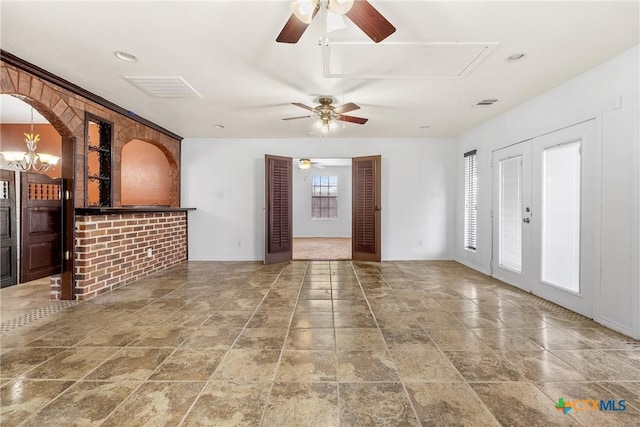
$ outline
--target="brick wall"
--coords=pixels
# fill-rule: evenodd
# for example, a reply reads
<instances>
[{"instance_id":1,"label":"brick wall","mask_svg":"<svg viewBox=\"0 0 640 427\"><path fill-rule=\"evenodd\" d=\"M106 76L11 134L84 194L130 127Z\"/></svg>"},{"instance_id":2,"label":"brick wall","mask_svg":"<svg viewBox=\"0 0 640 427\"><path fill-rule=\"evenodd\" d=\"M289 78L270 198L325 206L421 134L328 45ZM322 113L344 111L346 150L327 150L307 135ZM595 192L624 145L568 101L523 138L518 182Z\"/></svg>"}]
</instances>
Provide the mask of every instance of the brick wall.
<instances>
[{"instance_id":1,"label":"brick wall","mask_svg":"<svg viewBox=\"0 0 640 427\"><path fill-rule=\"evenodd\" d=\"M75 276L76 280L75 293L77 300L84 300L127 284L155 272L166 269L187 259L187 212L163 212L161 213L143 213L76 216ZM152 249L152 257L148 256L148 249Z\"/></svg>"},{"instance_id":2,"label":"brick wall","mask_svg":"<svg viewBox=\"0 0 640 427\"><path fill-rule=\"evenodd\" d=\"M61 172L65 170L63 165L73 165L73 170L63 175L66 187L72 191L71 202L76 209L87 207L85 183L85 114L90 113L114 124L112 186L113 194L112 207L121 207L121 160L123 147L132 140L139 140L155 145L165 156L169 164L169 203L171 207L180 207L180 137L126 112L121 108L113 108L108 104L96 101L97 97L85 91L72 90L65 82L31 64L21 64L4 51L0 64L0 93L14 95L33 107L50 122L64 141L74 137L73 154L63 154ZM116 258L130 251L119 248L120 241L127 241L134 238L126 237L134 231L122 235L124 227L111 224L110 240L107 248L106 234L100 235L105 241L81 247L80 241L85 239L89 229L81 231L81 224L93 224L99 217L86 217L75 215L71 220L75 225L68 228L81 232L72 239L78 247L65 246L65 250L73 253L74 271L78 278L76 283L68 273L51 278L51 299L59 299L63 295L71 295L71 288L76 289L78 293L74 298L82 300L122 285L186 259L186 212L166 214L145 214L145 218L136 217L131 219L149 220L164 219L153 224L164 233L166 222L181 221L184 230L172 236L177 246L173 248L165 248L166 242L151 232L150 223L143 226L149 234L142 237L146 240L134 243L145 247L131 247L132 254L126 255L127 261L120 261ZM150 246L154 246L154 256L149 259L139 255ZM73 210L67 208L65 215L73 215ZM104 222L115 222L114 215ZM101 259L97 268L92 264ZM170 227L181 228L176 223ZM79 261L83 265L74 265ZM63 217L63 224L68 219Z\"/></svg>"}]
</instances>

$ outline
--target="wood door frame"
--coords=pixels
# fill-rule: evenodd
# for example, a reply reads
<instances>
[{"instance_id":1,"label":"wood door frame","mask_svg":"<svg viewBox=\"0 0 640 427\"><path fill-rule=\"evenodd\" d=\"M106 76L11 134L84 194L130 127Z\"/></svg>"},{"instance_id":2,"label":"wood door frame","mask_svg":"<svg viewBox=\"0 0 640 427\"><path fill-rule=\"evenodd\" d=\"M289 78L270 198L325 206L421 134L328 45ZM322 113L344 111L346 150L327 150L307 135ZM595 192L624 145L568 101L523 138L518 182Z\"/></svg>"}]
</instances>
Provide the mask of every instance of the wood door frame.
<instances>
[{"instance_id":1,"label":"wood door frame","mask_svg":"<svg viewBox=\"0 0 640 427\"><path fill-rule=\"evenodd\" d=\"M382 208L381 199L381 155L372 155L374 156L352 157L352 260L365 261L381 262L381 212ZM358 244L356 233L358 229L357 220L358 212L358 162L373 162L373 197L372 206L374 210L368 214L373 214L374 222L374 230L373 243L374 247L372 251L367 251L357 250Z\"/></svg>"},{"instance_id":2,"label":"wood door frame","mask_svg":"<svg viewBox=\"0 0 640 427\"><path fill-rule=\"evenodd\" d=\"M75 281L74 270L75 248L75 214L74 207L75 183L74 179L76 142L76 138L71 136L62 136L61 141L62 167L61 165L62 189L63 193L62 198L62 270L60 276L60 299L65 300L73 300L75 296Z\"/></svg>"},{"instance_id":3,"label":"wood door frame","mask_svg":"<svg viewBox=\"0 0 640 427\"><path fill-rule=\"evenodd\" d=\"M276 156L265 154L265 234L264 263L269 264L290 261L292 260L292 251L293 243L292 228L293 217L292 212L293 182L293 159L289 157ZM274 209L272 179L275 162L286 162L288 166L288 193L286 199L286 215L288 219L287 223L288 251L286 244L283 250L272 251L271 245L274 227L273 220L273 207Z\"/></svg>"}]
</instances>

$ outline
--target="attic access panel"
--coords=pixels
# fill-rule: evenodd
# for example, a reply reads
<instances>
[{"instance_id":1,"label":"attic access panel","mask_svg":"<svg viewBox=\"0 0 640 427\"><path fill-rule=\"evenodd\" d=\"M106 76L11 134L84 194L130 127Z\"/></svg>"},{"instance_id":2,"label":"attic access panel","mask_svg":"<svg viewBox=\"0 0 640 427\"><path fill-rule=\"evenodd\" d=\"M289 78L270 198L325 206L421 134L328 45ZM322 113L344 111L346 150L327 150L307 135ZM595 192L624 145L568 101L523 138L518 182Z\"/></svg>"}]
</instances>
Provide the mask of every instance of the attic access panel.
<instances>
[{"instance_id":1,"label":"attic access panel","mask_svg":"<svg viewBox=\"0 0 640 427\"><path fill-rule=\"evenodd\" d=\"M324 46L323 67L325 77L332 77L366 79L419 79L462 78L469 73L494 50L498 43L480 42L461 43L453 42L428 43L424 42L404 42L377 44L365 42L330 42Z\"/></svg>"}]
</instances>

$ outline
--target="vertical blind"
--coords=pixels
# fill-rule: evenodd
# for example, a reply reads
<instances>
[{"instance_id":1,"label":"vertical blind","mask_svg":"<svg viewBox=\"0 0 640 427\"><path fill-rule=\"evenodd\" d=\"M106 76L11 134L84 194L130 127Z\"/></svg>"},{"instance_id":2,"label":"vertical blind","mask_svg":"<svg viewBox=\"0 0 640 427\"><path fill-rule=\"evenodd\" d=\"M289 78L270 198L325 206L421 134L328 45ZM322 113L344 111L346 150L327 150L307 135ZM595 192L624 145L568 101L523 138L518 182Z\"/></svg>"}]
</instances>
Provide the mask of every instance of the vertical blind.
<instances>
[{"instance_id":1,"label":"vertical blind","mask_svg":"<svg viewBox=\"0 0 640 427\"><path fill-rule=\"evenodd\" d=\"M476 250L477 212L477 149L464 154L464 171L465 175L464 180L465 203L464 230L464 243L466 249Z\"/></svg>"}]
</instances>

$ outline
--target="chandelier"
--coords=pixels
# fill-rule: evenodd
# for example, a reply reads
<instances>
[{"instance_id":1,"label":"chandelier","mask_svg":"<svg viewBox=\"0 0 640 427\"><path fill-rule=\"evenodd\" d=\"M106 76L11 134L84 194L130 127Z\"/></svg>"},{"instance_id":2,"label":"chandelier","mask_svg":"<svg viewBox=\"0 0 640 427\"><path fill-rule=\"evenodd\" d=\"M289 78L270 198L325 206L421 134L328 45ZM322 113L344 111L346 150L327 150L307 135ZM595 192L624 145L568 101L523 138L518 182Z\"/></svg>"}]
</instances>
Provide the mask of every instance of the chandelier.
<instances>
[{"instance_id":1,"label":"chandelier","mask_svg":"<svg viewBox=\"0 0 640 427\"><path fill-rule=\"evenodd\" d=\"M34 134L33 125L33 107L31 107L31 114L30 133L25 133L25 141L28 152L14 151L6 151L0 152L5 161L5 166L10 169L21 171L43 172L55 168L60 159L59 157L49 154L41 153L37 153L37 144L40 139L40 134Z\"/></svg>"}]
</instances>

